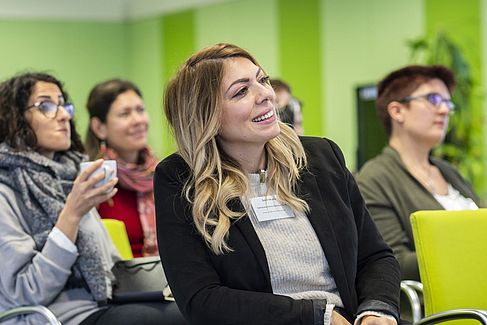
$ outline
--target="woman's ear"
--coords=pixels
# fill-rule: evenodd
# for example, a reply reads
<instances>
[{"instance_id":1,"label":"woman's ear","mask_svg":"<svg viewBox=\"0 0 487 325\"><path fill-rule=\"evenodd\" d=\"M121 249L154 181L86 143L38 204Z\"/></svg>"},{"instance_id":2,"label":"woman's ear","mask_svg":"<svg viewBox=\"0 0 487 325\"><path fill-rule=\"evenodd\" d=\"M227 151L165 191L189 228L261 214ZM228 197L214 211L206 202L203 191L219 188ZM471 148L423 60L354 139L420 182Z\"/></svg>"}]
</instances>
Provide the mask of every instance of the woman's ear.
<instances>
[{"instance_id":1,"label":"woman's ear","mask_svg":"<svg viewBox=\"0 0 487 325\"><path fill-rule=\"evenodd\" d=\"M393 101L388 104L387 108L389 115L391 119L401 124L404 120L403 111L403 105L397 101Z\"/></svg>"},{"instance_id":2,"label":"woman's ear","mask_svg":"<svg viewBox=\"0 0 487 325\"><path fill-rule=\"evenodd\" d=\"M90 120L90 128L95 135L101 140L106 140L107 134L107 129L106 124L102 122L99 118L93 116Z\"/></svg>"}]
</instances>

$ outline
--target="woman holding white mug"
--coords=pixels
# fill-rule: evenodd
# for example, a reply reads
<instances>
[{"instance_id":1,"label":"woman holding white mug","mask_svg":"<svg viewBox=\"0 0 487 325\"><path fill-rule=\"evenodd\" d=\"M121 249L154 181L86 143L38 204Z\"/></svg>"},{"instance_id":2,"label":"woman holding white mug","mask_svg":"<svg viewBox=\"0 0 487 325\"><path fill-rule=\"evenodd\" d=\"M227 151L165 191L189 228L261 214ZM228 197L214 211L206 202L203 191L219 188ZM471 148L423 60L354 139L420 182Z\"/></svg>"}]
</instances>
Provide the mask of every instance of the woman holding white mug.
<instances>
[{"instance_id":1,"label":"woman holding white mug","mask_svg":"<svg viewBox=\"0 0 487 325\"><path fill-rule=\"evenodd\" d=\"M73 123L74 106L70 102L61 82L52 76L44 73L25 73L11 78L0 84L0 207L0 255L6 262L0 264L0 311L20 306L43 305L50 309L62 324L184 324L175 304L155 303L115 305L110 303L114 278L111 268L120 258L99 218L95 205L110 199L117 193L115 177L99 187L94 186L104 178L103 173L93 173L104 163L101 159L92 163L79 174L79 164L84 159L82 143ZM9 319L5 324L39 324L44 321L39 315L31 314Z\"/></svg>"}]
</instances>

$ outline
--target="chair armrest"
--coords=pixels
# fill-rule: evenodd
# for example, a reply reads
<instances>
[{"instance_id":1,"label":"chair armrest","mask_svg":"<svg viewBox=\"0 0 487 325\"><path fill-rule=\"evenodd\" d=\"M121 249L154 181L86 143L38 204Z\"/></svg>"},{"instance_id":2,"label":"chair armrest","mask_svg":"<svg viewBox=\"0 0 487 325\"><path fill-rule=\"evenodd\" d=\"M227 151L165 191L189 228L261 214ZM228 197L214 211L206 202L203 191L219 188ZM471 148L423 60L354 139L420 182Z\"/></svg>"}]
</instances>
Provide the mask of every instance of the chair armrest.
<instances>
[{"instance_id":1,"label":"chair armrest","mask_svg":"<svg viewBox=\"0 0 487 325\"><path fill-rule=\"evenodd\" d=\"M454 310L450 310L433 314L424 318L419 321L414 323L414 325L428 325L435 324L447 321L462 319L471 319L478 320L481 324L486 325L487 323L487 311L483 310L471 309L456 309Z\"/></svg>"},{"instance_id":2,"label":"chair armrest","mask_svg":"<svg viewBox=\"0 0 487 325\"><path fill-rule=\"evenodd\" d=\"M6 311L0 312L0 322L5 320L9 318L24 314L38 313L45 317L49 325L62 325L57 319L55 315L47 308L39 305L40 306L27 306L12 308Z\"/></svg>"},{"instance_id":3,"label":"chair armrest","mask_svg":"<svg viewBox=\"0 0 487 325\"><path fill-rule=\"evenodd\" d=\"M413 280L403 280L402 282L410 287L414 289L418 292L422 294L423 294L423 285L421 282Z\"/></svg>"},{"instance_id":4,"label":"chair armrest","mask_svg":"<svg viewBox=\"0 0 487 325\"><path fill-rule=\"evenodd\" d=\"M413 323L416 323L421 320L422 316L421 307L421 302L417 292L419 291L422 295L422 285L420 282L409 280L403 280L400 285L401 291L405 294L408 299L411 308Z\"/></svg>"}]
</instances>

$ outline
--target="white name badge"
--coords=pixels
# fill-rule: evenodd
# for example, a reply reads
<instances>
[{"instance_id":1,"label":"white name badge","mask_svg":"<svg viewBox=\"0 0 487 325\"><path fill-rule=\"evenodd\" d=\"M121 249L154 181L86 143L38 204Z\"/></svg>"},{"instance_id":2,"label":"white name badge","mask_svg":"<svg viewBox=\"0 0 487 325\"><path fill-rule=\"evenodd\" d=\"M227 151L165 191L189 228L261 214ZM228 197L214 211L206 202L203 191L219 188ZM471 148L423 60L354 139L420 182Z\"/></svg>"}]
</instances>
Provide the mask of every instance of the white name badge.
<instances>
[{"instance_id":1,"label":"white name badge","mask_svg":"<svg viewBox=\"0 0 487 325\"><path fill-rule=\"evenodd\" d=\"M254 212L259 222L280 219L290 218L295 216L291 208L284 204L280 203L277 199L275 195L270 196L264 196L252 198L250 200L251 205Z\"/></svg>"}]
</instances>

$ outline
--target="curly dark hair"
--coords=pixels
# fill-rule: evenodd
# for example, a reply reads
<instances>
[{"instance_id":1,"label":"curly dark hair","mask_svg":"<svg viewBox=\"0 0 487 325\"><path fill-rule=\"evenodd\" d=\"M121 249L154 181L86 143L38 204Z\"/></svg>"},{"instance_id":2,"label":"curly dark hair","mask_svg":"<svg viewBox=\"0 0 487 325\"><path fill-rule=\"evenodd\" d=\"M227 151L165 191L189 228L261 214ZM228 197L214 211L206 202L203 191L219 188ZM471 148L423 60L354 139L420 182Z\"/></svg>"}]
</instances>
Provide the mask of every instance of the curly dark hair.
<instances>
[{"instance_id":1,"label":"curly dark hair","mask_svg":"<svg viewBox=\"0 0 487 325\"><path fill-rule=\"evenodd\" d=\"M410 95L419 87L423 84L433 79L438 79L442 81L452 94L456 84L454 75L452 71L446 67L441 65L409 65L392 72L386 76L377 84L378 94L376 101L376 107L378 116L388 136L392 134L392 126L391 119L388 112L387 107L390 102L399 100Z\"/></svg>"},{"instance_id":2,"label":"curly dark hair","mask_svg":"<svg viewBox=\"0 0 487 325\"><path fill-rule=\"evenodd\" d=\"M25 117L29 99L37 82L41 81L54 84L58 86L66 102L69 102L69 94L64 90L62 82L47 73L37 72L29 72L16 75L4 81L0 85L0 142L5 142L15 150L20 151L37 150L37 138L34 131L28 122ZM69 150L84 152L84 147L80 137L76 130L74 122L72 118L69 123L71 128L71 146Z\"/></svg>"}]
</instances>

